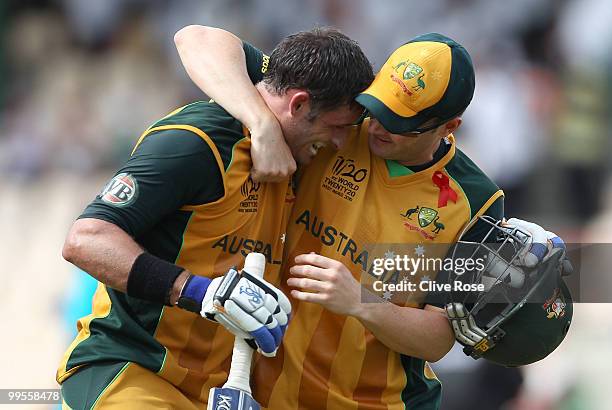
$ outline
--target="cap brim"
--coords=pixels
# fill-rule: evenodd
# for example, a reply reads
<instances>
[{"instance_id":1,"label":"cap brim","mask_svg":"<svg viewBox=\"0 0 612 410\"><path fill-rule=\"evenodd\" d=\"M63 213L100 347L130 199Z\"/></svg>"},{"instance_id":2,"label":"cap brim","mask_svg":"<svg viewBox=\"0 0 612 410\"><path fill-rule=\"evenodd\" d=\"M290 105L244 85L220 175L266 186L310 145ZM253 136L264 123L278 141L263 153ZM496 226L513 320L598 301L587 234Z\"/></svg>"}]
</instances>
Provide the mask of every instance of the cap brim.
<instances>
[{"instance_id":1,"label":"cap brim","mask_svg":"<svg viewBox=\"0 0 612 410\"><path fill-rule=\"evenodd\" d=\"M370 94L362 93L357 96L355 100L369 111L373 117L377 119L386 130L394 134L402 134L417 130L423 123L425 119L423 115L416 115L409 117L400 116L387 107L381 100Z\"/></svg>"}]
</instances>

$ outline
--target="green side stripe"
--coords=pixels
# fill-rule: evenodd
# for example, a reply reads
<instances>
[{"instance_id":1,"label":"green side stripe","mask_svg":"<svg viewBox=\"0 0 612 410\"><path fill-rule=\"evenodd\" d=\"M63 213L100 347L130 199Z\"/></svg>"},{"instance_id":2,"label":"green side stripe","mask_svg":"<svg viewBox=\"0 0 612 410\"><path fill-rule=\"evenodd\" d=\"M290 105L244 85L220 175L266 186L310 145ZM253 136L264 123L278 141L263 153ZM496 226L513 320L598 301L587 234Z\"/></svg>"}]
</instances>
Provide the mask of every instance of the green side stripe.
<instances>
[{"instance_id":1,"label":"green side stripe","mask_svg":"<svg viewBox=\"0 0 612 410\"><path fill-rule=\"evenodd\" d=\"M98 404L102 395L125 369L130 362L121 361L119 362L104 362L97 365L89 366L85 366L62 383L61 390L63 401L70 409L92 409Z\"/></svg>"},{"instance_id":2,"label":"green side stripe","mask_svg":"<svg viewBox=\"0 0 612 410\"><path fill-rule=\"evenodd\" d=\"M185 233L194 214L192 210L183 230L181 237L181 244L177 253L174 263L176 264L183 248L184 239ZM156 373L160 373L163 369L166 362L168 353L168 349L164 346L164 352L162 361L161 365ZM162 319L165 308L164 306L161 310L156 327L156 332ZM154 336L155 338L155 333Z\"/></svg>"},{"instance_id":3,"label":"green side stripe","mask_svg":"<svg viewBox=\"0 0 612 410\"><path fill-rule=\"evenodd\" d=\"M234 156L234 151L237 145L238 145L244 140L248 138L246 137L244 137L233 144L231 151L231 157L229 162L225 170L227 172L230 168L233 162Z\"/></svg>"},{"instance_id":4,"label":"green side stripe","mask_svg":"<svg viewBox=\"0 0 612 410\"><path fill-rule=\"evenodd\" d=\"M441 385L439 381L435 379L427 379L423 373L424 364L423 360L400 354L400 360L406 376L406 384L401 393L401 399L404 404L404 408L410 410L435 410L439 409L441 398Z\"/></svg>"},{"instance_id":5,"label":"green side stripe","mask_svg":"<svg viewBox=\"0 0 612 410\"><path fill-rule=\"evenodd\" d=\"M111 381L100 393L91 407L91 409L94 409L99 400L104 393L114 382L127 368L131 363L127 362L115 376Z\"/></svg>"}]
</instances>

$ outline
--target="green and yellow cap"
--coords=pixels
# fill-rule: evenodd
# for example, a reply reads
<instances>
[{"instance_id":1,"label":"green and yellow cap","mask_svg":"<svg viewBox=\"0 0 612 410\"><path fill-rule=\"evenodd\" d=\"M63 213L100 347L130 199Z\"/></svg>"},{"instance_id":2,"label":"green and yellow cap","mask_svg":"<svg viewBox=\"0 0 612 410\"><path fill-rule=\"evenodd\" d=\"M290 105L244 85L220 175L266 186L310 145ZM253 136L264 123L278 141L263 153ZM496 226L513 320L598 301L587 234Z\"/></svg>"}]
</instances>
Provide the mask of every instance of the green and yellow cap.
<instances>
[{"instance_id":1,"label":"green and yellow cap","mask_svg":"<svg viewBox=\"0 0 612 410\"><path fill-rule=\"evenodd\" d=\"M423 132L438 126L462 113L472 101L475 85L475 78L473 65L467 50L452 39L437 33L430 33L416 37L394 51L382 67L371 85L356 97L356 101L363 106L391 133Z\"/></svg>"}]
</instances>

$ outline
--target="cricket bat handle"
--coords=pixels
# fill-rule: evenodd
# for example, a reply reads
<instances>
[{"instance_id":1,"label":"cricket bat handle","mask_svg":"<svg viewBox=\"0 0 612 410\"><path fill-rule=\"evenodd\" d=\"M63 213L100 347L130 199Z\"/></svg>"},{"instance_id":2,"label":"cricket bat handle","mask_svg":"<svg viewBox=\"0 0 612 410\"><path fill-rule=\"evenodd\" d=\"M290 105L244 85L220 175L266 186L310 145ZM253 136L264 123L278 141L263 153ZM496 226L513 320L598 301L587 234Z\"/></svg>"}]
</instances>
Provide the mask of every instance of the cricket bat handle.
<instances>
[{"instance_id":1,"label":"cricket bat handle","mask_svg":"<svg viewBox=\"0 0 612 410\"><path fill-rule=\"evenodd\" d=\"M250 376L253 350L242 338L236 338L234 344L229 374L226 382L222 388L232 388L239 389L251 395L250 380ZM255 276L262 278L264 273L266 260L264 255L260 253L249 253L245 259L244 270Z\"/></svg>"}]
</instances>

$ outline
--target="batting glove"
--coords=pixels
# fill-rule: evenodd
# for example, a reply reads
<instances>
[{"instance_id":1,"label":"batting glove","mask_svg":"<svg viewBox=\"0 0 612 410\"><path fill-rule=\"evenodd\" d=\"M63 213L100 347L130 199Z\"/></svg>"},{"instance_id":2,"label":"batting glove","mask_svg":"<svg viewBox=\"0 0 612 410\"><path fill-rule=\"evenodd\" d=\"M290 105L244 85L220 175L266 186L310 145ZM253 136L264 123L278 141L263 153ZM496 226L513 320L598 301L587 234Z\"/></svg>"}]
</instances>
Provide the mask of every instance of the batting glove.
<instances>
[{"instance_id":1,"label":"batting glove","mask_svg":"<svg viewBox=\"0 0 612 410\"><path fill-rule=\"evenodd\" d=\"M516 218L510 218L504 225L505 228L510 229L518 228L519 230L529 235L523 239L530 245L518 258L518 264L530 268L534 267L539 263L546 259L554 248L558 248L565 249L565 242L556 234L546 230L537 224ZM520 232L516 232L521 236Z\"/></svg>"},{"instance_id":2,"label":"batting glove","mask_svg":"<svg viewBox=\"0 0 612 410\"><path fill-rule=\"evenodd\" d=\"M224 276L212 279L199 276L190 276L183 289L179 301L179 306L191 311L198 313L203 317L218 322L237 337L243 338L248 341L253 340L259 351L265 356L273 357L279 347L287 327L291 312L291 304L283 292L262 278L255 277L246 271L239 272L232 268Z\"/></svg>"}]
</instances>

